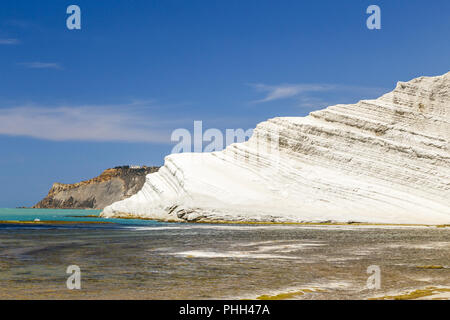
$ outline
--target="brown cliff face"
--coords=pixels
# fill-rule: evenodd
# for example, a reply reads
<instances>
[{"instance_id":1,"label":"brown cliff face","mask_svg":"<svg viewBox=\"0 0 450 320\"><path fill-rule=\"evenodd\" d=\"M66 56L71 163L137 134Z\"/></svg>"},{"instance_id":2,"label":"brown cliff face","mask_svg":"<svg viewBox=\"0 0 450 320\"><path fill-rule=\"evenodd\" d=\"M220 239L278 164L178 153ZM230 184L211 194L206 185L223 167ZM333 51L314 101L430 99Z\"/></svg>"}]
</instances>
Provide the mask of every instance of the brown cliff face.
<instances>
[{"instance_id":1,"label":"brown cliff face","mask_svg":"<svg viewBox=\"0 0 450 320\"><path fill-rule=\"evenodd\" d=\"M108 169L95 178L77 183L71 184L54 183L47 196L42 200L32 207L35 208L48 208L71 209L102 209L114 202L128 198L138 192L144 184L146 175L157 171L160 167L147 167L145 166L136 168L127 166L122 166Z\"/></svg>"}]
</instances>

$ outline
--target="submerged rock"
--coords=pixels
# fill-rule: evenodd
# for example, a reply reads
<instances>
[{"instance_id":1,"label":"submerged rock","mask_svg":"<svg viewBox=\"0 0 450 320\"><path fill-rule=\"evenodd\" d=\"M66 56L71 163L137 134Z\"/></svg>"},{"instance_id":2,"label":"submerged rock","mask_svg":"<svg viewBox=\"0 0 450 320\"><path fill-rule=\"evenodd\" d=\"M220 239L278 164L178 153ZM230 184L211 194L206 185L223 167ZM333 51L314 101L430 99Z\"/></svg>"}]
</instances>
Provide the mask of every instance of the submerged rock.
<instances>
[{"instance_id":1,"label":"submerged rock","mask_svg":"<svg viewBox=\"0 0 450 320\"><path fill-rule=\"evenodd\" d=\"M278 117L258 124L248 142L232 144L221 152L172 154L166 157L164 166L156 173L149 174L142 189L135 195L106 207L101 215L105 217L130 216L165 220L186 221L225 220L229 221L354 222L419 224L441 224L450 223L450 72L441 76L416 78L408 82L399 82L393 91L373 100L362 100L355 104L331 106L304 117Z\"/></svg>"}]
</instances>

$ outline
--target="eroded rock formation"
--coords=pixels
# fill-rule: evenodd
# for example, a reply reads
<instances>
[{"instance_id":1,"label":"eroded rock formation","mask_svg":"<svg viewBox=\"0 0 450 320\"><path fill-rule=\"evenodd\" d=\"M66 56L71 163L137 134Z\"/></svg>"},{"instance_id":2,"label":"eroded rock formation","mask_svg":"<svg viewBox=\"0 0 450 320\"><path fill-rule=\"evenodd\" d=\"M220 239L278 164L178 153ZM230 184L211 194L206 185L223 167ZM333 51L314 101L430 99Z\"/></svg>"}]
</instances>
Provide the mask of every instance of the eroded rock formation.
<instances>
[{"instance_id":1,"label":"eroded rock formation","mask_svg":"<svg viewBox=\"0 0 450 320\"><path fill-rule=\"evenodd\" d=\"M165 158L165 165L156 173L148 175L142 190L130 198L114 203L103 210L103 217L141 217L165 220L192 221L228 220L235 221L319 221L422 224L450 224L450 72L441 76L417 78L407 82L399 82L393 91L373 100L362 100L355 104L332 106L303 117L283 117L271 119L258 125L249 141L230 145L222 152L173 154Z\"/></svg>"}]
</instances>

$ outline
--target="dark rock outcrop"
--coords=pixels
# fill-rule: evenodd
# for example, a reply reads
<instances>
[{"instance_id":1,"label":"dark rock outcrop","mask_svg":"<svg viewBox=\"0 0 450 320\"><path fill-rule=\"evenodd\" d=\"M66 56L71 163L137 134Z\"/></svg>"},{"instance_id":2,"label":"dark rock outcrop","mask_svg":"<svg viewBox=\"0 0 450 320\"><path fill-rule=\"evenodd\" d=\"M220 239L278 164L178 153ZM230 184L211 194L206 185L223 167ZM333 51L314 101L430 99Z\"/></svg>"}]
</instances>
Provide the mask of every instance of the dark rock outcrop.
<instances>
[{"instance_id":1,"label":"dark rock outcrop","mask_svg":"<svg viewBox=\"0 0 450 320\"><path fill-rule=\"evenodd\" d=\"M144 184L146 175L158 171L159 167L138 167L120 166L113 168L107 169L97 177L92 179L73 184L54 183L47 196L35 205L32 208L48 208L71 209L101 209L117 201L125 199L133 195L139 191Z\"/></svg>"}]
</instances>

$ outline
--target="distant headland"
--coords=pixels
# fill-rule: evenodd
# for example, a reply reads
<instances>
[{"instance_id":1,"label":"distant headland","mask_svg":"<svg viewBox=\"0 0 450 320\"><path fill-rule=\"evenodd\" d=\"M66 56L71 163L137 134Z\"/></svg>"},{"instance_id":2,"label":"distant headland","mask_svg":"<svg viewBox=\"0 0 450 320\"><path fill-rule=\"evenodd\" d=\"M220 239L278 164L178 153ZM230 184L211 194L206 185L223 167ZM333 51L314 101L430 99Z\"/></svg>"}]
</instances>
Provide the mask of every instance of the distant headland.
<instances>
[{"instance_id":1,"label":"distant headland","mask_svg":"<svg viewBox=\"0 0 450 320\"><path fill-rule=\"evenodd\" d=\"M159 167L154 166L150 167L144 166L118 166L116 167L107 169L98 176L88 180L72 184L54 183L46 197L32 207L33 208L77 209L101 209L113 203L127 198L138 192L144 184L146 175L158 171Z\"/></svg>"}]
</instances>

